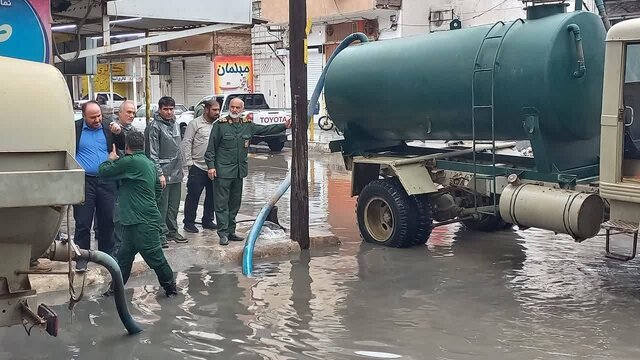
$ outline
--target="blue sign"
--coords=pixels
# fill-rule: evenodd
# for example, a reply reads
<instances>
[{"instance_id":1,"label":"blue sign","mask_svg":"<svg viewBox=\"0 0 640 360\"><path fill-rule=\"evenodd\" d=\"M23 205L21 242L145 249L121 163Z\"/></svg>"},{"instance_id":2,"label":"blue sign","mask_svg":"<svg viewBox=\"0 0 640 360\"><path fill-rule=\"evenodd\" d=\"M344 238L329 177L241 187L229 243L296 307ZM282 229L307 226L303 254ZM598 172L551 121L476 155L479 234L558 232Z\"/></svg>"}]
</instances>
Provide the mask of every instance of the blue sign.
<instances>
[{"instance_id":1,"label":"blue sign","mask_svg":"<svg viewBox=\"0 0 640 360\"><path fill-rule=\"evenodd\" d=\"M0 56L49 63L49 45L45 29L41 20L36 12L27 0L0 0Z\"/></svg>"}]
</instances>

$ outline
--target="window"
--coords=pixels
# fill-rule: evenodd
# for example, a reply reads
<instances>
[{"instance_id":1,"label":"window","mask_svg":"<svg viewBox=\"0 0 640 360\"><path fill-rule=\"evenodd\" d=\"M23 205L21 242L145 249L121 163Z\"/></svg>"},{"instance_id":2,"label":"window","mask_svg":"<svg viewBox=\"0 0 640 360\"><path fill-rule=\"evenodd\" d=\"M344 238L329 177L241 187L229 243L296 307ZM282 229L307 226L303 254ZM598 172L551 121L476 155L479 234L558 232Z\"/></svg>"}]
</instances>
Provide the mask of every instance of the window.
<instances>
[{"instance_id":1,"label":"window","mask_svg":"<svg viewBox=\"0 0 640 360\"><path fill-rule=\"evenodd\" d=\"M125 101L126 99L115 93L113 95L114 101Z\"/></svg>"},{"instance_id":2,"label":"window","mask_svg":"<svg viewBox=\"0 0 640 360\"><path fill-rule=\"evenodd\" d=\"M624 159L631 159L640 160L640 44L628 44L626 48L625 77L625 82L623 88L624 121L625 125L624 140ZM631 171L635 174L640 174L640 169L634 168L630 169L631 161L625 165L625 173Z\"/></svg>"}]
</instances>

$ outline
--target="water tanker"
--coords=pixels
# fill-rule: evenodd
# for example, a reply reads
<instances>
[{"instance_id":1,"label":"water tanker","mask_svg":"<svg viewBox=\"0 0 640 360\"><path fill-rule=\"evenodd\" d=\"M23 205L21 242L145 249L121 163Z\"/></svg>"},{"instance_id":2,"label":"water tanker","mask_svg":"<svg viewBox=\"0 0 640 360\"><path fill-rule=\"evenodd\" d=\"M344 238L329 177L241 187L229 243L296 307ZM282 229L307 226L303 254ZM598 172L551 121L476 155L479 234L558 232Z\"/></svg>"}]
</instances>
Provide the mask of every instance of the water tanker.
<instances>
[{"instance_id":1,"label":"water tanker","mask_svg":"<svg viewBox=\"0 0 640 360\"><path fill-rule=\"evenodd\" d=\"M0 226L0 327L22 324L40 327L52 335L56 335L58 326L57 315L45 305L40 305L36 313L34 309L36 290L31 285L29 276L39 272L30 270L30 260L45 257L51 260L69 262L68 271L69 281L73 282L74 274L71 269L71 260L82 258L105 266L112 276L118 313L129 333L136 333L142 330L128 313L121 273L116 261L111 256L101 252L78 249L71 240L64 243L54 240L69 206L85 201L85 172L74 159L76 143L73 108L66 82L62 74L51 65L0 57L0 106L3 110L0 120ZM73 304L82 298L71 291ZM54 276L66 274L58 272L43 273Z\"/></svg>"},{"instance_id":2,"label":"water tanker","mask_svg":"<svg viewBox=\"0 0 640 360\"><path fill-rule=\"evenodd\" d=\"M640 158L635 139L640 122L634 121L635 107L640 99L640 79L634 79L640 60L640 20L630 20L610 27L600 3L602 18L577 6L576 11L568 12L566 3L534 2L527 9L527 19L393 40L360 43L335 54L325 70L325 96L328 113L345 138L330 143L331 150L342 152L346 168L352 171L352 196L358 196L356 212L359 231L365 241L391 247L406 247L424 244L434 227L460 222L472 230L496 231L514 224L522 228L535 227L571 235L577 242L593 237L602 229L606 232L607 256L621 260L635 257L640 216ZM611 230L633 235L632 255L613 254L608 250ZM503 149L513 147L516 140L529 140L534 156L526 156ZM409 140L463 140L442 146L410 146Z\"/></svg>"},{"instance_id":3,"label":"water tanker","mask_svg":"<svg viewBox=\"0 0 640 360\"><path fill-rule=\"evenodd\" d=\"M567 169L597 163L605 42L605 30L597 14L584 11L565 13L565 4L528 7L527 19L385 41L370 42L348 48L337 56L327 71L325 87L326 106L332 120L344 134L343 151L356 154L394 146L404 141L432 139L445 140L532 140L533 151L549 157L549 168ZM569 156L577 146L584 149L580 156Z\"/></svg>"}]
</instances>

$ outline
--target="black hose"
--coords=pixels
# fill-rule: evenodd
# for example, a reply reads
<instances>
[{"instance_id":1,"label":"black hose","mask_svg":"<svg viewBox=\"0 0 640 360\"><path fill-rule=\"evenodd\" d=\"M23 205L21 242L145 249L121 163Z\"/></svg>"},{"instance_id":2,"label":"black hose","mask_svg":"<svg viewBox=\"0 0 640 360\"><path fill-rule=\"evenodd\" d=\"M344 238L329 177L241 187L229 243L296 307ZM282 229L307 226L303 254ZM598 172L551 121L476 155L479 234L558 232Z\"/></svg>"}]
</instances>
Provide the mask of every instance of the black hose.
<instances>
[{"instance_id":1,"label":"black hose","mask_svg":"<svg viewBox=\"0 0 640 360\"><path fill-rule=\"evenodd\" d=\"M111 276L115 302L118 314L121 321L130 335L138 334L143 331L139 324L135 321L129 312L125 296L124 283L120 269L116 261L109 255L101 251L85 250L80 250L80 254L79 258L99 264L108 270Z\"/></svg>"}]
</instances>

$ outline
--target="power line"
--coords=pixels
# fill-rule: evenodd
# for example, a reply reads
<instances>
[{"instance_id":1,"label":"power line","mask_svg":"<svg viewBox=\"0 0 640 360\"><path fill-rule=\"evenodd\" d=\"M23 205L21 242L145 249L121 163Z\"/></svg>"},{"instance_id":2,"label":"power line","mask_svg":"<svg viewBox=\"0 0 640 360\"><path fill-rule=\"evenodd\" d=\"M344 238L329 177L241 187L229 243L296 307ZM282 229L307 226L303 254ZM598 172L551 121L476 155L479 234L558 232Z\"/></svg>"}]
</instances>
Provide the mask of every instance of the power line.
<instances>
[{"instance_id":1,"label":"power line","mask_svg":"<svg viewBox=\"0 0 640 360\"><path fill-rule=\"evenodd\" d=\"M474 19L484 15L490 11L491 11L502 5L508 1L510 0L503 0L503 1L496 5L488 9L483 12L468 19L465 19L461 21L466 21Z\"/></svg>"}]
</instances>

